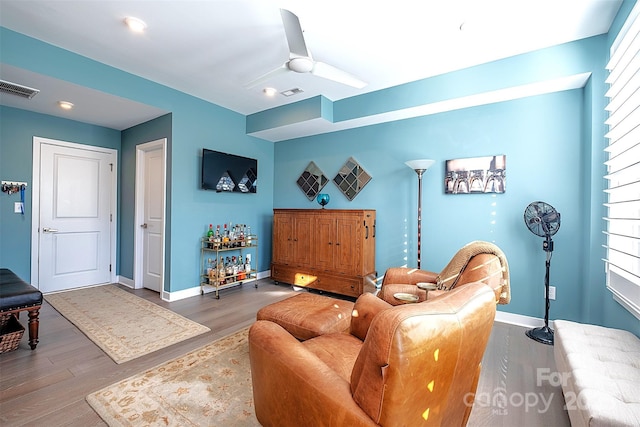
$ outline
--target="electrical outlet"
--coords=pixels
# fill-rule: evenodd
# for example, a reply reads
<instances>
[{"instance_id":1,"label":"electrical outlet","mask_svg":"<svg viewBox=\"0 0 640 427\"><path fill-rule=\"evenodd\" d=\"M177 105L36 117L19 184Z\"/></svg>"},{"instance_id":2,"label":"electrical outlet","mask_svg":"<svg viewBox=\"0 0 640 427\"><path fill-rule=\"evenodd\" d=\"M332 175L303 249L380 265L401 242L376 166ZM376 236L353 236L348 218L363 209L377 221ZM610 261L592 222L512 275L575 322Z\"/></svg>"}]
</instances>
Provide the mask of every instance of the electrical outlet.
<instances>
[{"instance_id":1,"label":"electrical outlet","mask_svg":"<svg viewBox=\"0 0 640 427\"><path fill-rule=\"evenodd\" d=\"M14 202L14 213L22 213L22 202Z\"/></svg>"},{"instance_id":2,"label":"electrical outlet","mask_svg":"<svg viewBox=\"0 0 640 427\"><path fill-rule=\"evenodd\" d=\"M554 286L549 286L549 299L551 300L555 300L556 298L556 287Z\"/></svg>"}]
</instances>

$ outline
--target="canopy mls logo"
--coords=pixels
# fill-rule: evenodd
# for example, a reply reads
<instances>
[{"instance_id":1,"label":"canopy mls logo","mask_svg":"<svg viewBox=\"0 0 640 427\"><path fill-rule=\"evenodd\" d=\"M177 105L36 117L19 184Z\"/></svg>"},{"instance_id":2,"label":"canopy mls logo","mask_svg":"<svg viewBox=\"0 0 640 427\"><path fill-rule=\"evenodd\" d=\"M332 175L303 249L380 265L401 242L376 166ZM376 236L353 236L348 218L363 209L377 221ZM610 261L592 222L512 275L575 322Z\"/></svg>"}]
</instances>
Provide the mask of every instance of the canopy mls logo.
<instances>
[{"instance_id":1,"label":"canopy mls logo","mask_svg":"<svg viewBox=\"0 0 640 427\"><path fill-rule=\"evenodd\" d=\"M524 408L525 412L535 411L539 414L547 413L550 409L552 402L556 399L562 399L564 410L585 409L584 399L572 392L562 393L562 389L558 392L552 391L513 392L509 393L504 387L497 387L492 392L468 393L464 396L464 401L465 405L469 406L475 405L480 407L491 408L492 415L508 415L509 409L520 408ZM553 372L548 368L538 368L536 371L536 387L546 389L550 387L557 388L567 385L570 373Z\"/></svg>"}]
</instances>

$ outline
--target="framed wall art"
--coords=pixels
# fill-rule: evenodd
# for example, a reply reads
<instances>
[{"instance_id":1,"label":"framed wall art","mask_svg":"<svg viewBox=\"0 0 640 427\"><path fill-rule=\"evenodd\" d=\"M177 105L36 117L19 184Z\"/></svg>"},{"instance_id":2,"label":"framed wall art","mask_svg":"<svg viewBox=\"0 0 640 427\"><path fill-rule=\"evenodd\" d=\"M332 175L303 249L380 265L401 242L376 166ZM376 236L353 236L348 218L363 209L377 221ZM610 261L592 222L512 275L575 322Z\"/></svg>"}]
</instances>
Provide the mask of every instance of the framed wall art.
<instances>
[{"instance_id":1,"label":"framed wall art","mask_svg":"<svg viewBox=\"0 0 640 427\"><path fill-rule=\"evenodd\" d=\"M506 155L491 156L446 160L444 184L446 194L500 193L504 193L506 189Z\"/></svg>"}]
</instances>

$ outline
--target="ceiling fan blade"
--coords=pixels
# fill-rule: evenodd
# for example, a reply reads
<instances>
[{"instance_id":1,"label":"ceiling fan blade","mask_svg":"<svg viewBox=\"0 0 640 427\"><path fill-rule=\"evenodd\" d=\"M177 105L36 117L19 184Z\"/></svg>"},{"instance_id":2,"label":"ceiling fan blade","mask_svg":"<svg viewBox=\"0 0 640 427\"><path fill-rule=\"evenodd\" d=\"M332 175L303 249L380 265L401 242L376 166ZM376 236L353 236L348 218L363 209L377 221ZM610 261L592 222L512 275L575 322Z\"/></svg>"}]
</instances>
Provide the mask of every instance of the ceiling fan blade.
<instances>
[{"instance_id":1,"label":"ceiling fan blade","mask_svg":"<svg viewBox=\"0 0 640 427\"><path fill-rule=\"evenodd\" d=\"M247 83L244 86L245 89L250 89L259 85L271 79L276 76L284 73L289 71L289 69L286 62L280 67L275 69Z\"/></svg>"},{"instance_id":2,"label":"ceiling fan blade","mask_svg":"<svg viewBox=\"0 0 640 427\"><path fill-rule=\"evenodd\" d=\"M302 29L298 17L287 9L280 9L283 23L290 53L294 57L298 56L301 57L311 57L311 56L306 46Z\"/></svg>"},{"instance_id":3,"label":"ceiling fan blade","mask_svg":"<svg viewBox=\"0 0 640 427\"><path fill-rule=\"evenodd\" d=\"M368 84L347 72L344 71L325 63L319 62L315 62L314 67L311 71L311 74L330 80L347 85L360 89L365 87Z\"/></svg>"}]
</instances>

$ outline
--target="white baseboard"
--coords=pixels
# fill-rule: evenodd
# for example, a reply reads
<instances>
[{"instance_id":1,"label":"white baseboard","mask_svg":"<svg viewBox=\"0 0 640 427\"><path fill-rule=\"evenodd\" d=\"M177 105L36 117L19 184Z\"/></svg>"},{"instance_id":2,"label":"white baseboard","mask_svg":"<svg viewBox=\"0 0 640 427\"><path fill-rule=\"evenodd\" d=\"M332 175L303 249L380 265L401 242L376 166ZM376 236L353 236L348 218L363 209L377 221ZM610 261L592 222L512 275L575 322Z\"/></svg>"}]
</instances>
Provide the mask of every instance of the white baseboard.
<instances>
[{"instance_id":1,"label":"white baseboard","mask_svg":"<svg viewBox=\"0 0 640 427\"><path fill-rule=\"evenodd\" d=\"M161 298L165 301L171 302L200 295L201 294L201 290L200 286L194 287L178 291L172 292L163 291L161 294ZM270 270L266 270L268 271L258 272L257 277L257 280L270 277ZM204 288L205 295L207 293L215 292L215 288L208 286ZM252 282L256 279L250 279L243 282L245 284Z\"/></svg>"},{"instance_id":2,"label":"white baseboard","mask_svg":"<svg viewBox=\"0 0 640 427\"><path fill-rule=\"evenodd\" d=\"M495 319L496 322L506 323L514 325L519 326L530 328L534 328L539 327L544 325L544 320L539 318L505 312L497 311Z\"/></svg>"},{"instance_id":3,"label":"white baseboard","mask_svg":"<svg viewBox=\"0 0 640 427\"><path fill-rule=\"evenodd\" d=\"M133 279L131 279L121 276L117 276L116 279L118 283L128 287L132 289L135 289L135 283Z\"/></svg>"}]
</instances>

